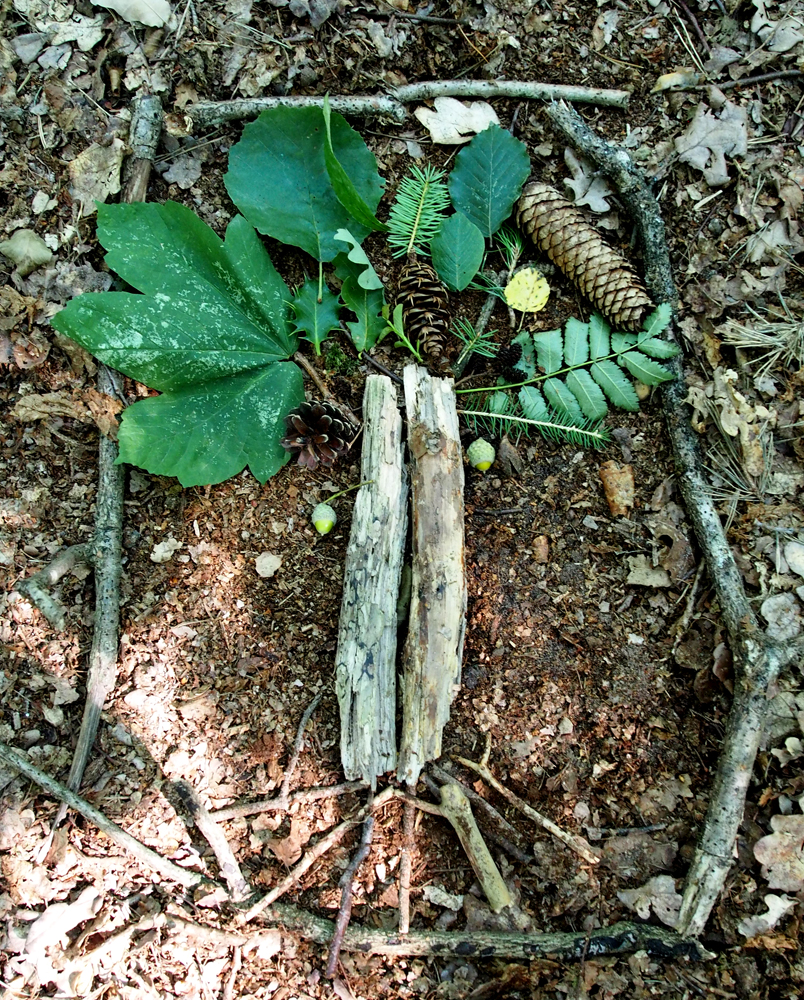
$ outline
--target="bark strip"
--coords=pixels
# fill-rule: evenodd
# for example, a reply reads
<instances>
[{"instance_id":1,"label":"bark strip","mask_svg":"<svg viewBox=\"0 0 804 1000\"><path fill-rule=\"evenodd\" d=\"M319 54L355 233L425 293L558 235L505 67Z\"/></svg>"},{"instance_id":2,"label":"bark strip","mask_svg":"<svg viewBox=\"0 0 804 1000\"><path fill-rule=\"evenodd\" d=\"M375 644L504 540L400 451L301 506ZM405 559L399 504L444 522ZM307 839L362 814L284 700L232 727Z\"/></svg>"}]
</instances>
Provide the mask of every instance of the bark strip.
<instances>
[{"instance_id":1,"label":"bark strip","mask_svg":"<svg viewBox=\"0 0 804 1000\"><path fill-rule=\"evenodd\" d=\"M350 780L361 778L375 789L377 777L396 766L395 711L396 707L397 601L407 523L407 478L402 459L402 423L392 382L386 376L368 375L364 398L364 438L361 463L361 480L365 483L356 496L345 564L344 583L336 658L336 686L341 718L341 756L345 777Z\"/></svg>"},{"instance_id":2,"label":"bark strip","mask_svg":"<svg viewBox=\"0 0 804 1000\"><path fill-rule=\"evenodd\" d=\"M465 575L463 488L464 474L453 380L432 378L424 368L408 365L403 373L408 427L408 439L411 467L412 517L412 587L408 635L403 657L403 728L397 777L404 784L414 787L424 764L440 756L443 729L449 718L451 704L460 685L467 598Z\"/></svg>"}]
</instances>

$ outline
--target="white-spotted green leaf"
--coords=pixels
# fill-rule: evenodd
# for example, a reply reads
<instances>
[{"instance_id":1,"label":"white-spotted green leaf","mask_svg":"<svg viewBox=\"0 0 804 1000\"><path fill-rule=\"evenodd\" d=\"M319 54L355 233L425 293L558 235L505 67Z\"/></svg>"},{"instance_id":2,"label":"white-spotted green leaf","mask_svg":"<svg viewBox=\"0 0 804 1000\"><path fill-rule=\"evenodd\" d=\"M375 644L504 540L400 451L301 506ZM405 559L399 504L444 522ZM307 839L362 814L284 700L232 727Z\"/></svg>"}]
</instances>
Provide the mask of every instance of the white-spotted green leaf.
<instances>
[{"instance_id":1,"label":"white-spotted green leaf","mask_svg":"<svg viewBox=\"0 0 804 1000\"><path fill-rule=\"evenodd\" d=\"M635 411L639 410L639 400L629 379L613 361L603 360L592 364L590 371L591 376L600 387L613 405L621 409Z\"/></svg>"},{"instance_id":2,"label":"white-spotted green leaf","mask_svg":"<svg viewBox=\"0 0 804 1000\"><path fill-rule=\"evenodd\" d=\"M591 359L595 361L605 357L611 353L610 332L610 326L604 317L600 313L595 313L590 317L589 324L589 333L590 355Z\"/></svg>"},{"instance_id":3,"label":"white-spotted green leaf","mask_svg":"<svg viewBox=\"0 0 804 1000\"><path fill-rule=\"evenodd\" d=\"M586 369L578 369L568 373L566 377L567 388L573 393L585 417L591 420L599 420L607 416L608 408L605 396L602 390L594 381Z\"/></svg>"},{"instance_id":4,"label":"white-spotted green leaf","mask_svg":"<svg viewBox=\"0 0 804 1000\"><path fill-rule=\"evenodd\" d=\"M562 332L560 328L554 330L537 332L532 335L533 342L537 355L538 364L545 374L549 375L559 371L563 366L563 349Z\"/></svg>"},{"instance_id":5,"label":"white-spotted green leaf","mask_svg":"<svg viewBox=\"0 0 804 1000\"><path fill-rule=\"evenodd\" d=\"M555 378L548 378L542 384L542 389L549 405L556 411L567 415L582 425L585 416L576 398L564 382Z\"/></svg>"},{"instance_id":6,"label":"white-spotted green leaf","mask_svg":"<svg viewBox=\"0 0 804 1000\"><path fill-rule=\"evenodd\" d=\"M255 369L291 356L299 344L288 319L290 294L253 229L239 215L228 225L225 243L190 210L174 202L100 205L98 237L107 249L106 262L126 281L146 294L138 295L125 292L86 293L76 297L51 320L54 327L112 367L156 390L167 391Z\"/></svg>"},{"instance_id":7,"label":"white-spotted green leaf","mask_svg":"<svg viewBox=\"0 0 804 1000\"><path fill-rule=\"evenodd\" d=\"M295 317L295 327L298 334L313 344L316 354L320 354L320 345L332 331L339 329L340 300L324 283L322 290L321 302L318 301L319 285L318 280L310 278L298 289L291 303Z\"/></svg>"},{"instance_id":8,"label":"white-spotted green leaf","mask_svg":"<svg viewBox=\"0 0 804 1000\"><path fill-rule=\"evenodd\" d=\"M642 329L638 335L639 341L652 337L656 337L666 329L670 322L672 311L669 303L662 303L644 320Z\"/></svg>"},{"instance_id":9,"label":"white-spotted green leaf","mask_svg":"<svg viewBox=\"0 0 804 1000\"><path fill-rule=\"evenodd\" d=\"M530 171L530 162L526 146L498 125L493 124L474 137L470 143L459 151L447 184L454 207L478 227L484 236L491 236L510 215L514 204Z\"/></svg>"},{"instance_id":10,"label":"white-spotted green leaf","mask_svg":"<svg viewBox=\"0 0 804 1000\"><path fill-rule=\"evenodd\" d=\"M450 290L459 291L465 289L477 273L482 263L485 250L485 241L478 227L460 211L445 219L430 245L432 263L442 281Z\"/></svg>"},{"instance_id":11,"label":"white-spotted green leaf","mask_svg":"<svg viewBox=\"0 0 804 1000\"><path fill-rule=\"evenodd\" d=\"M119 462L132 464L155 474L177 477L183 486L216 484L236 475L247 466L262 484L288 461L290 454L279 443L284 434L284 416L304 400L301 370L290 362L276 362L258 370L179 389L142 400L124 410L118 437L120 453Z\"/></svg>"},{"instance_id":12,"label":"white-spotted green leaf","mask_svg":"<svg viewBox=\"0 0 804 1000\"><path fill-rule=\"evenodd\" d=\"M587 362L589 358L589 324L572 317L566 321L564 335L564 366L574 368Z\"/></svg>"},{"instance_id":13,"label":"white-spotted green leaf","mask_svg":"<svg viewBox=\"0 0 804 1000\"><path fill-rule=\"evenodd\" d=\"M648 338L639 342L637 346L640 351L652 357L662 359L668 359L679 355L679 347L670 341L659 338Z\"/></svg>"},{"instance_id":14,"label":"white-spotted green leaf","mask_svg":"<svg viewBox=\"0 0 804 1000\"><path fill-rule=\"evenodd\" d=\"M347 259L357 266L356 281L363 288L369 290L383 288L382 282L358 240L348 229L339 229L334 235L335 240L351 245L352 249L347 252Z\"/></svg>"},{"instance_id":15,"label":"white-spotted green leaf","mask_svg":"<svg viewBox=\"0 0 804 1000\"><path fill-rule=\"evenodd\" d=\"M673 374L667 368L638 351L630 351L622 355L621 359L631 374L645 385L653 386L673 379Z\"/></svg>"}]
</instances>

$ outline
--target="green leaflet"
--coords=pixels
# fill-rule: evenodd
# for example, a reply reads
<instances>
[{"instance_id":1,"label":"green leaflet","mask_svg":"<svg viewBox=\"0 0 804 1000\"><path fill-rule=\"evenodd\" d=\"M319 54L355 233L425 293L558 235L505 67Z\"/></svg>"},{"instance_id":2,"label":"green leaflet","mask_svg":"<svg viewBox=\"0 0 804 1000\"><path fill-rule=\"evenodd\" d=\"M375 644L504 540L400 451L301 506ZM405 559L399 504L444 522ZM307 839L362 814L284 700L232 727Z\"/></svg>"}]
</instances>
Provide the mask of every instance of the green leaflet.
<instances>
[{"instance_id":1,"label":"green leaflet","mask_svg":"<svg viewBox=\"0 0 804 1000\"><path fill-rule=\"evenodd\" d=\"M242 137L229 154L229 170L223 179L229 195L245 217L258 231L304 250L320 261L330 261L342 248L333 237L337 229L348 228L360 241L369 230L352 216L339 199L328 174L325 150L327 143L324 115L320 108L295 108L277 107L265 111L254 121L245 126ZM330 113L331 150L359 196L373 213L384 190L375 159L363 140L338 113Z\"/></svg>"},{"instance_id":2,"label":"green leaflet","mask_svg":"<svg viewBox=\"0 0 804 1000\"><path fill-rule=\"evenodd\" d=\"M285 432L284 416L304 399L302 376L297 366L288 362L278 362L251 372L183 388L139 401L124 410L118 437L120 453L118 463L130 463L155 474L177 477L183 486L216 484L236 475L248 466L257 480L262 484L288 461L291 454L278 444Z\"/></svg>"},{"instance_id":3,"label":"green leaflet","mask_svg":"<svg viewBox=\"0 0 804 1000\"><path fill-rule=\"evenodd\" d=\"M621 359L632 375L644 384L649 386L656 385L662 382L672 380L673 374L665 367L638 351L629 351L622 355Z\"/></svg>"},{"instance_id":4,"label":"green leaflet","mask_svg":"<svg viewBox=\"0 0 804 1000\"><path fill-rule=\"evenodd\" d=\"M592 360L598 360L609 355L611 350L610 339L610 326L604 317L600 313L595 313L590 317L589 324L589 355Z\"/></svg>"},{"instance_id":5,"label":"green leaflet","mask_svg":"<svg viewBox=\"0 0 804 1000\"><path fill-rule=\"evenodd\" d=\"M672 342L655 337L644 339L640 339L638 343L638 350L652 357L660 359L669 359L677 356L680 352L679 347Z\"/></svg>"},{"instance_id":6,"label":"green leaflet","mask_svg":"<svg viewBox=\"0 0 804 1000\"><path fill-rule=\"evenodd\" d=\"M642 330L638 335L639 341L649 338L656 337L666 329L672 316L672 309L668 303L661 303L644 321Z\"/></svg>"},{"instance_id":7,"label":"green leaflet","mask_svg":"<svg viewBox=\"0 0 804 1000\"><path fill-rule=\"evenodd\" d=\"M566 386L575 398L584 416L591 420L600 420L607 415L608 409L605 396L602 390L594 380L586 369L580 369L567 373Z\"/></svg>"},{"instance_id":8,"label":"green leaflet","mask_svg":"<svg viewBox=\"0 0 804 1000\"><path fill-rule=\"evenodd\" d=\"M612 403L619 408L636 412L639 408L639 400L632 385L617 364L609 360L604 360L592 364L590 371L591 376Z\"/></svg>"},{"instance_id":9,"label":"green leaflet","mask_svg":"<svg viewBox=\"0 0 804 1000\"><path fill-rule=\"evenodd\" d=\"M481 232L463 213L457 212L445 220L430 245L433 265L444 284L452 291L461 291L467 287L478 271L483 261L485 250L485 241Z\"/></svg>"},{"instance_id":10,"label":"green leaflet","mask_svg":"<svg viewBox=\"0 0 804 1000\"><path fill-rule=\"evenodd\" d=\"M324 283L321 288L322 300L318 302L319 282L311 277L296 292L291 303L294 312L296 332L314 345L315 353L320 354L320 345L332 331L340 328L339 316L340 308L340 300Z\"/></svg>"},{"instance_id":11,"label":"green leaflet","mask_svg":"<svg viewBox=\"0 0 804 1000\"><path fill-rule=\"evenodd\" d=\"M338 241L353 245L351 250L347 254L348 260L357 266L356 279L358 284L363 288L369 290L383 288L382 282L358 240L346 229L340 229L333 236Z\"/></svg>"},{"instance_id":12,"label":"green leaflet","mask_svg":"<svg viewBox=\"0 0 804 1000\"><path fill-rule=\"evenodd\" d=\"M458 152L447 184L454 208L463 213L487 237L495 233L511 214L513 206L530 172L530 162L526 146L498 125L492 124L477 135Z\"/></svg>"},{"instance_id":13,"label":"green leaflet","mask_svg":"<svg viewBox=\"0 0 804 1000\"><path fill-rule=\"evenodd\" d=\"M538 365L545 375L550 375L559 371L563 366L563 344L561 328L552 330L534 333L532 337L537 357Z\"/></svg>"},{"instance_id":14,"label":"green leaflet","mask_svg":"<svg viewBox=\"0 0 804 1000\"><path fill-rule=\"evenodd\" d=\"M325 143L324 152L326 167L337 198L352 217L368 229L382 232L387 231L387 227L377 219L372 210L362 198L347 172L340 163L332 143L332 118L328 95L324 95L323 112L325 127Z\"/></svg>"},{"instance_id":15,"label":"green leaflet","mask_svg":"<svg viewBox=\"0 0 804 1000\"><path fill-rule=\"evenodd\" d=\"M589 359L590 349L590 325L572 317L565 323L564 338L564 363L566 367L576 367L585 363Z\"/></svg>"},{"instance_id":16,"label":"green leaflet","mask_svg":"<svg viewBox=\"0 0 804 1000\"><path fill-rule=\"evenodd\" d=\"M566 415L579 424L583 423L584 415L578 401L565 383L555 378L548 378L542 384L543 391L549 405L555 410Z\"/></svg>"}]
</instances>

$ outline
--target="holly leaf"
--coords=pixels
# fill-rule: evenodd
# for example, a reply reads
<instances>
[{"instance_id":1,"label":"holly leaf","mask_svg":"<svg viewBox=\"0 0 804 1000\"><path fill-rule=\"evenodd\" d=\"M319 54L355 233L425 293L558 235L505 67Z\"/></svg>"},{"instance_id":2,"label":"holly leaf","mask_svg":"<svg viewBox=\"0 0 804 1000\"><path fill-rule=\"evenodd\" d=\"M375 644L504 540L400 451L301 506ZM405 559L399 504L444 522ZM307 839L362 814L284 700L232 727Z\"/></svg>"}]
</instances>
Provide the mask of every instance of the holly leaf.
<instances>
[{"instance_id":1,"label":"holly leaf","mask_svg":"<svg viewBox=\"0 0 804 1000\"><path fill-rule=\"evenodd\" d=\"M340 328L339 314L340 310L340 299L324 284L321 289L322 293L321 302L318 301L319 283L314 279L308 279L296 292L291 303L295 318L295 329L300 336L313 344L316 355L320 354L320 346L330 332Z\"/></svg>"}]
</instances>

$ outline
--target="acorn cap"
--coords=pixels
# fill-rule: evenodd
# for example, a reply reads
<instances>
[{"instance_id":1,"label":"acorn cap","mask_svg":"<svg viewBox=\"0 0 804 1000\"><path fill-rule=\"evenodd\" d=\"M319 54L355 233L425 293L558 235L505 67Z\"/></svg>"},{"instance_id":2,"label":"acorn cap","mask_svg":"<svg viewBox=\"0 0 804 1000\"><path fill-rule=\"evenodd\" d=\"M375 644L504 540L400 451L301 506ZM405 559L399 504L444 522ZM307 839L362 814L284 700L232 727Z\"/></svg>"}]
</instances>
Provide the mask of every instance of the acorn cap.
<instances>
[{"instance_id":1,"label":"acorn cap","mask_svg":"<svg viewBox=\"0 0 804 1000\"><path fill-rule=\"evenodd\" d=\"M496 454L494 447L482 437L473 442L466 450L466 455L469 462L473 467L479 471L484 472L488 470L495 460Z\"/></svg>"},{"instance_id":2,"label":"acorn cap","mask_svg":"<svg viewBox=\"0 0 804 1000\"><path fill-rule=\"evenodd\" d=\"M312 513L312 521L317 531L322 535L329 533L337 522L337 515L333 507L326 503L319 503L314 509Z\"/></svg>"}]
</instances>

